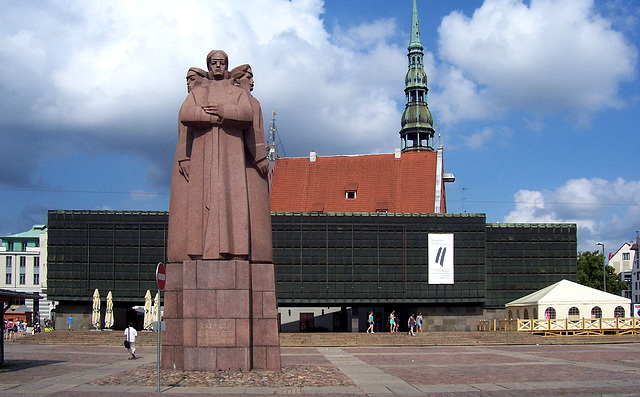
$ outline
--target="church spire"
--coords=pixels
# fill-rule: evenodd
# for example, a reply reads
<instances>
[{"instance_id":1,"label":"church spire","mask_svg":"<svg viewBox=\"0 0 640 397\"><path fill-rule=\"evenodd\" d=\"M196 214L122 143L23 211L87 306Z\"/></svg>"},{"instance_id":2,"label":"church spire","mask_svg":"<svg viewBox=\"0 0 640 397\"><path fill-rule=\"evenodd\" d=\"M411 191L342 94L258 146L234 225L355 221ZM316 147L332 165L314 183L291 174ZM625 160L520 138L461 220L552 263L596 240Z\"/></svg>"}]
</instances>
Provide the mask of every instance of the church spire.
<instances>
[{"instance_id":1,"label":"church spire","mask_svg":"<svg viewBox=\"0 0 640 397\"><path fill-rule=\"evenodd\" d=\"M409 47L408 48L410 52L413 48L418 49L422 52L423 48L421 41L420 34L419 21L416 3L416 0L413 0L413 6L411 24L411 34Z\"/></svg>"},{"instance_id":2,"label":"church spire","mask_svg":"<svg viewBox=\"0 0 640 397\"><path fill-rule=\"evenodd\" d=\"M424 70L424 48L421 42L420 36L419 23L416 0L413 1L410 42L408 48L408 70L405 79L405 93L407 102L402 116L400 133L401 139L401 148L403 152L410 151L433 151L432 143L435 132L433 125L433 117L428 107L427 100L427 76Z\"/></svg>"}]
</instances>

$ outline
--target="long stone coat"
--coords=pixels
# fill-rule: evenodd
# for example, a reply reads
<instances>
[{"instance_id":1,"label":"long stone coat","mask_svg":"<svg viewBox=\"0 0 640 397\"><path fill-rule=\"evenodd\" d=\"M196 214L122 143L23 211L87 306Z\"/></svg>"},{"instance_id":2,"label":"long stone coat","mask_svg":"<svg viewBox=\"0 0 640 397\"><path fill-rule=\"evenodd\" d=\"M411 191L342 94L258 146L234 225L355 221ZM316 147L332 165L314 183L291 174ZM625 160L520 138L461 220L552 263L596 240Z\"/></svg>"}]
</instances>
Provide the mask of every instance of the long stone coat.
<instances>
[{"instance_id":1,"label":"long stone coat","mask_svg":"<svg viewBox=\"0 0 640 397\"><path fill-rule=\"evenodd\" d=\"M215 259L248 258L250 242L248 196L245 163L245 148L243 140L243 130L252 127L253 113L249 97L243 89L232 86L228 80L208 80L189 93L180 110L179 122L187 128L187 144L185 150L190 153L189 179L187 185L187 193L181 195L186 198L186 215L177 220L170 208L168 259L170 263L191 259ZM201 107L213 103L217 104L221 117L208 114ZM186 239L172 235L186 230Z\"/></svg>"}]
</instances>

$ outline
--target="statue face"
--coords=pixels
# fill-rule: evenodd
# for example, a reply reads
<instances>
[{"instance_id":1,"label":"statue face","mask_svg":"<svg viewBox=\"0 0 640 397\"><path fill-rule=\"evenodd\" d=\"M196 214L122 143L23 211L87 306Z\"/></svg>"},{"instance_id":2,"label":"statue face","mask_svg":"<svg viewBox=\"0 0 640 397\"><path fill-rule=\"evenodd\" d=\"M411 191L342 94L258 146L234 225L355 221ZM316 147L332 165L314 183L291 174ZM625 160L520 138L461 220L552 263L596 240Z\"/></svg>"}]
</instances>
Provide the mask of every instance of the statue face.
<instances>
[{"instance_id":1,"label":"statue face","mask_svg":"<svg viewBox=\"0 0 640 397\"><path fill-rule=\"evenodd\" d=\"M187 92L189 92L198 85L202 82L203 78L194 72L189 72L186 78L187 88Z\"/></svg>"},{"instance_id":2,"label":"statue face","mask_svg":"<svg viewBox=\"0 0 640 397\"><path fill-rule=\"evenodd\" d=\"M254 87L254 82L253 75L250 69L245 74L242 78L241 77L240 83L242 87L249 90L250 91L252 91Z\"/></svg>"},{"instance_id":3,"label":"statue face","mask_svg":"<svg viewBox=\"0 0 640 397\"><path fill-rule=\"evenodd\" d=\"M224 73L227 69L226 59L221 57L211 57L208 67L212 74L214 78L218 79L224 77Z\"/></svg>"}]
</instances>

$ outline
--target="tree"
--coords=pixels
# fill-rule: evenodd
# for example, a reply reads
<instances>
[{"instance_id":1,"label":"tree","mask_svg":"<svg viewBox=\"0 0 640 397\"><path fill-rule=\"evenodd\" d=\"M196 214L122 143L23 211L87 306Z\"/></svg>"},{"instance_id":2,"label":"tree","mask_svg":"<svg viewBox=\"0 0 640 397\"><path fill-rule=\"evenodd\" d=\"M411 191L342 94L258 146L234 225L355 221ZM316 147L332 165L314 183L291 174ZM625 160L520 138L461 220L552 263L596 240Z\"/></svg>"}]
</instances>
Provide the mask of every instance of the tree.
<instances>
[{"instance_id":1,"label":"tree","mask_svg":"<svg viewBox=\"0 0 640 397\"><path fill-rule=\"evenodd\" d=\"M603 254L597 251L586 251L578 253L577 267L578 283L596 289L603 290L603 264L604 258ZM620 280L619 276L615 273L615 269L607 264L606 269L607 292L620 296L622 290L628 289L627 284Z\"/></svg>"}]
</instances>

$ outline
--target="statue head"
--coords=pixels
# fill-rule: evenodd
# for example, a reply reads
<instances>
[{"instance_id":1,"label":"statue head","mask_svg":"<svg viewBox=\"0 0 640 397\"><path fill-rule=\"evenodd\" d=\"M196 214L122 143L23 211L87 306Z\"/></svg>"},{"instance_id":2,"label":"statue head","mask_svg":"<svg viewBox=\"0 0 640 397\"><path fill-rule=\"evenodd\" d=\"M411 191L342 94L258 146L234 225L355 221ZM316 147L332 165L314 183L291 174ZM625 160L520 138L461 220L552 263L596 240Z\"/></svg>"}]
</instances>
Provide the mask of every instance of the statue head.
<instances>
[{"instance_id":1,"label":"statue head","mask_svg":"<svg viewBox=\"0 0 640 397\"><path fill-rule=\"evenodd\" d=\"M247 64L243 64L236 67L231 70L231 78L234 85L239 86L243 88L248 91L252 91L254 86L253 74L252 71L251 66Z\"/></svg>"},{"instance_id":2,"label":"statue head","mask_svg":"<svg viewBox=\"0 0 640 397\"><path fill-rule=\"evenodd\" d=\"M207 72L202 69L195 67L191 67L188 71L186 77L187 88L187 92L190 92L194 88L202 83L202 81L206 78Z\"/></svg>"},{"instance_id":3,"label":"statue head","mask_svg":"<svg viewBox=\"0 0 640 397\"><path fill-rule=\"evenodd\" d=\"M207 64L207 67L209 71L208 78L216 80L226 79L229 78L228 65L228 56L224 51L220 50L212 50L207 56L206 60Z\"/></svg>"}]
</instances>

